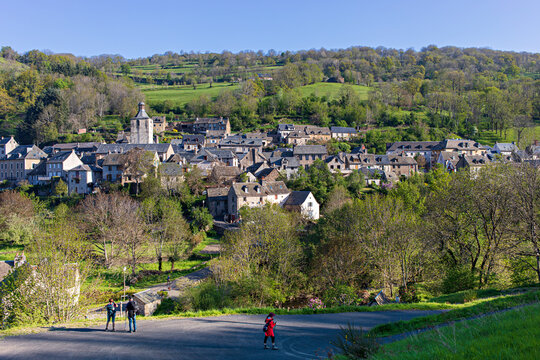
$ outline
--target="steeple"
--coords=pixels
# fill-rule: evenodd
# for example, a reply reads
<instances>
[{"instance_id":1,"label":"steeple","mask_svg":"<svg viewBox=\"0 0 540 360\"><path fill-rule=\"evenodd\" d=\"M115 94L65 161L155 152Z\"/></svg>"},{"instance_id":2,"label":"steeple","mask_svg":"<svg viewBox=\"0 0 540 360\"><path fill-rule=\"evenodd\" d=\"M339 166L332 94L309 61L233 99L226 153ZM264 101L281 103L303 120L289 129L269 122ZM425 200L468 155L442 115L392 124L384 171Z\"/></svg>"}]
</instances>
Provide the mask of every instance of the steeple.
<instances>
[{"instance_id":1,"label":"steeple","mask_svg":"<svg viewBox=\"0 0 540 360\"><path fill-rule=\"evenodd\" d=\"M137 114L134 118L137 119L148 119L149 117L146 112L145 109L145 103L143 102L141 102L138 104L139 110Z\"/></svg>"}]
</instances>

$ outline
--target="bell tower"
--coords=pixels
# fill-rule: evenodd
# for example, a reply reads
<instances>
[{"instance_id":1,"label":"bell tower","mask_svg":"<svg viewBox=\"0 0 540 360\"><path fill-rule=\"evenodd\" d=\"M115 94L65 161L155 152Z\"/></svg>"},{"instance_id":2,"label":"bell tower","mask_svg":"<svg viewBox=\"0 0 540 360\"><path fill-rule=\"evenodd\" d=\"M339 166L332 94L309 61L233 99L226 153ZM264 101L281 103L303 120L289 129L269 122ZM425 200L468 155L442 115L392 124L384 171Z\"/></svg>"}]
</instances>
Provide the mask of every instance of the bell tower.
<instances>
[{"instance_id":1,"label":"bell tower","mask_svg":"<svg viewBox=\"0 0 540 360\"><path fill-rule=\"evenodd\" d=\"M131 128L130 143L135 144L153 144L153 121L147 114L145 110L145 103L143 102L138 103L139 110L136 116L131 119Z\"/></svg>"}]
</instances>

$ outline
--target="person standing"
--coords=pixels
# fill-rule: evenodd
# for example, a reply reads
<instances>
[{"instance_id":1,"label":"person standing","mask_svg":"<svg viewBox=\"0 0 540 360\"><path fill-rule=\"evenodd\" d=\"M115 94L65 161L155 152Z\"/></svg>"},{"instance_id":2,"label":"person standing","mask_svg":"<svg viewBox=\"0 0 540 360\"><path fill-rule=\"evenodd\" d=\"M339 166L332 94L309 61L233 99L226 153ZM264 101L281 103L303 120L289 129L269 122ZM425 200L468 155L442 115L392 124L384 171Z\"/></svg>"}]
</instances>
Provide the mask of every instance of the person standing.
<instances>
[{"instance_id":1,"label":"person standing","mask_svg":"<svg viewBox=\"0 0 540 360\"><path fill-rule=\"evenodd\" d=\"M264 327L265 331L264 345L264 349L268 349L267 341L268 337L270 337L272 342L272 350L278 350L278 348L275 344L275 340L274 327L276 326L276 322L274 320L275 315L274 313L270 313L266 318Z\"/></svg>"},{"instance_id":2,"label":"person standing","mask_svg":"<svg viewBox=\"0 0 540 360\"><path fill-rule=\"evenodd\" d=\"M110 297L109 302L105 307L107 312L107 322L105 331L108 331L108 327L110 322L112 321L112 330L114 333L115 329L115 319L117 308L117 304L113 301L112 297L111 299Z\"/></svg>"},{"instance_id":3,"label":"person standing","mask_svg":"<svg viewBox=\"0 0 540 360\"><path fill-rule=\"evenodd\" d=\"M136 305L133 296L131 295L129 299L130 299L126 307L128 317L129 325L129 332L136 332Z\"/></svg>"}]
</instances>

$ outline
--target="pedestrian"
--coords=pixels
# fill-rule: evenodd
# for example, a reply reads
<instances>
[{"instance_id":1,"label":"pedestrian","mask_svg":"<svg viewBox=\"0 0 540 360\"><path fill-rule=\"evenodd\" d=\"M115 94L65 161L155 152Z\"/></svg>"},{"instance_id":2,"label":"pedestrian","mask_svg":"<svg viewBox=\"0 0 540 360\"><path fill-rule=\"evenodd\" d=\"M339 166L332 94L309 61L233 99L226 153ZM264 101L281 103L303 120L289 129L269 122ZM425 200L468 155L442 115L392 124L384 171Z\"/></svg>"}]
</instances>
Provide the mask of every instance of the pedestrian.
<instances>
[{"instance_id":1,"label":"pedestrian","mask_svg":"<svg viewBox=\"0 0 540 360\"><path fill-rule=\"evenodd\" d=\"M113 301L112 297L111 299L110 297L109 302L105 307L107 312L107 322L105 331L108 331L108 327L110 322L112 321L112 330L114 333L115 329L115 319L117 308L117 304Z\"/></svg>"},{"instance_id":2,"label":"pedestrian","mask_svg":"<svg viewBox=\"0 0 540 360\"><path fill-rule=\"evenodd\" d=\"M268 349L267 341L268 337L270 337L272 342L272 350L278 350L278 348L275 344L275 339L274 328L276 325L275 319L274 321L275 314L271 312L266 318L265 323L265 325L263 329L265 333L264 344L264 349Z\"/></svg>"},{"instance_id":3,"label":"pedestrian","mask_svg":"<svg viewBox=\"0 0 540 360\"><path fill-rule=\"evenodd\" d=\"M129 332L136 332L136 312L137 308L134 299L133 295L132 295L128 298L130 299L128 303L127 304L126 308L128 316L129 326Z\"/></svg>"}]
</instances>

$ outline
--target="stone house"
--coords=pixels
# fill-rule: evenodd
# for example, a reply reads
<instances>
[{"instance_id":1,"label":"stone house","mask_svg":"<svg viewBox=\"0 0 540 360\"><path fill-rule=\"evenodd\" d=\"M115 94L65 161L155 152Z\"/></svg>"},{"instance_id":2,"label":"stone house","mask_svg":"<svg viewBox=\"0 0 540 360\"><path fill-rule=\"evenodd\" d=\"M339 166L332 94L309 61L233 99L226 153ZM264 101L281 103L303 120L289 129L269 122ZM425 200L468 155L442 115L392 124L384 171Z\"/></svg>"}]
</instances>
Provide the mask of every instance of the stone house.
<instances>
[{"instance_id":1,"label":"stone house","mask_svg":"<svg viewBox=\"0 0 540 360\"><path fill-rule=\"evenodd\" d=\"M327 151L326 146L322 145L305 145L299 146L294 147L293 151L293 155L298 158L300 166L302 166L306 169L313 164L316 159L325 160L327 156Z\"/></svg>"},{"instance_id":2,"label":"stone house","mask_svg":"<svg viewBox=\"0 0 540 360\"><path fill-rule=\"evenodd\" d=\"M133 168L128 158L132 155L131 152L138 151L144 152L144 150L136 148L124 153L116 153L107 155L103 160L102 164L103 174L103 180L114 183L117 182L123 184L137 182L139 169ZM153 166L157 169L159 164L159 158L156 152L151 152L153 157L151 160ZM141 177L144 178L146 174Z\"/></svg>"},{"instance_id":3,"label":"stone house","mask_svg":"<svg viewBox=\"0 0 540 360\"><path fill-rule=\"evenodd\" d=\"M467 170L471 172L471 173L475 173L479 171L484 166L491 163L492 161L488 156L482 155L461 155L456 165L456 170Z\"/></svg>"},{"instance_id":4,"label":"stone house","mask_svg":"<svg viewBox=\"0 0 540 360\"><path fill-rule=\"evenodd\" d=\"M325 161L327 165L330 172L335 173L339 172L343 174L347 174L351 172L350 171L347 167L344 154L343 153L335 155L332 155L326 158Z\"/></svg>"},{"instance_id":5,"label":"stone house","mask_svg":"<svg viewBox=\"0 0 540 360\"><path fill-rule=\"evenodd\" d=\"M427 165L431 166L437 160L437 156L433 157L434 153L433 152L436 147L441 143L437 141L401 141L387 144L386 155L403 155L409 157L414 158L420 155L424 157Z\"/></svg>"},{"instance_id":6,"label":"stone house","mask_svg":"<svg viewBox=\"0 0 540 360\"><path fill-rule=\"evenodd\" d=\"M497 143L493 146L492 151L493 153L498 154L505 156L512 155L512 153L520 151L519 150L519 149L515 143L511 142L512 143Z\"/></svg>"},{"instance_id":7,"label":"stone house","mask_svg":"<svg viewBox=\"0 0 540 360\"><path fill-rule=\"evenodd\" d=\"M185 177L184 175L187 170L185 166L172 162L167 162L159 165L158 170L159 176L161 183L162 188L168 191L173 191L178 190L180 186L184 181Z\"/></svg>"},{"instance_id":8,"label":"stone house","mask_svg":"<svg viewBox=\"0 0 540 360\"><path fill-rule=\"evenodd\" d=\"M297 173L300 166L300 163L297 157L271 157L268 161L270 165L275 168L281 173L288 179L293 178Z\"/></svg>"},{"instance_id":9,"label":"stone house","mask_svg":"<svg viewBox=\"0 0 540 360\"><path fill-rule=\"evenodd\" d=\"M268 182L264 181L260 183L236 183L231 186L228 193L228 214L233 221L238 219L239 211L243 206L254 207L258 207L268 203L272 203L282 205L290 192L283 181Z\"/></svg>"},{"instance_id":10,"label":"stone house","mask_svg":"<svg viewBox=\"0 0 540 360\"><path fill-rule=\"evenodd\" d=\"M231 129L230 122L228 118L222 119L224 118L196 118L195 122L192 125L193 132L197 134L206 134L207 131L218 131L223 134L226 135L231 133Z\"/></svg>"},{"instance_id":11,"label":"stone house","mask_svg":"<svg viewBox=\"0 0 540 360\"><path fill-rule=\"evenodd\" d=\"M207 206L211 215L216 219L223 220L228 210L228 194L231 187L220 187L216 188L207 188Z\"/></svg>"},{"instance_id":12,"label":"stone house","mask_svg":"<svg viewBox=\"0 0 540 360\"><path fill-rule=\"evenodd\" d=\"M153 123L153 127L154 133L159 134L160 134L166 131L168 123L167 124L166 116L154 116L153 118L152 116Z\"/></svg>"},{"instance_id":13,"label":"stone house","mask_svg":"<svg viewBox=\"0 0 540 360\"><path fill-rule=\"evenodd\" d=\"M11 181L16 183L28 179L29 173L39 165L48 155L35 145L20 145L10 151L5 155L0 157L0 181L5 180Z\"/></svg>"},{"instance_id":14,"label":"stone house","mask_svg":"<svg viewBox=\"0 0 540 360\"><path fill-rule=\"evenodd\" d=\"M91 168L87 164L82 164L71 169L67 171L67 177L68 193L70 194L74 193L79 194L89 194L92 192L95 181L93 177L93 172Z\"/></svg>"},{"instance_id":15,"label":"stone house","mask_svg":"<svg viewBox=\"0 0 540 360\"><path fill-rule=\"evenodd\" d=\"M231 137L232 138L226 138L221 140L218 144L219 149L225 150L229 150L235 153L246 153L252 150L257 150L255 151L261 152L263 147L263 141L257 138L251 139Z\"/></svg>"},{"instance_id":16,"label":"stone house","mask_svg":"<svg viewBox=\"0 0 540 360\"><path fill-rule=\"evenodd\" d=\"M134 301L138 310L140 315L145 316L151 316L155 311L161 302L162 298L155 292L150 289L135 294L133 295Z\"/></svg>"},{"instance_id":17,"label":"stone house","mask_svg":"<svg viewBox=\"0 0 540 360\"><path fill-rule=\"evenodd\" d=\"M181 145L184 151L197 151L200 149L205 146L205 136L203 135L184 135L182 139L182 141Z\"/></svg>"},{"instance_id":18,"label":"stone house","mask_svg":"<svg viewBox=\"0 0 540 360\"><path fill-rule=\"evenodd\" d=\"M286 199L283 205L283 208L290 211L295 211L300 213L306 218L311 220L315 220L319 219L319 205L312 193L309 191L292 191Z\"/></svg>"},{"instance_id":19,"label":"stone house","mask_svg":"<svg viewBox=\"0 0 540 360\"><path fill-rule=\"evenodd\" d=\"M436 163L441 165L449 172L454 172L457 170L456 166L460 158L460 156L453 152L451 152L441 151L438 156L436 162Z\"/></svg>"},{"instance_id":20,"label":"stone house","mask_svg":"<svg viewBox=\"0 0 540 360\"><path fill-rule=\"evenodd\" d=\"M98 148L95 153L97 160L103 159L107 155L116 153L118 154L125 153L131 150L136 148L141 149L148 151L157 153L158 157L161 162L165 162L174 154L174 150L171 144L164 143L162 144L101 144Z\"/></svg>"},{"instance_id":21,"label":"stone house","mask_svg":"<svg viewBox=\"0 0 540 360\"><path fill-rule=\"evenodd\" d=\"M248 152L239 155L239 161L238 166L243 170L244 170L255 164L263 162L266 162L266 158L260 151L253 149Z\"/></svg>"},{"instance_id":22,"label":"stone house","mask_svg":"<svg viewBox=\"0 0 540 360\"><path fill-rule=\"evenodd\" d=\"M2 157L8 154L17 147L19 146L19 145L12 135L8 137L1 137L0 142L0 157Z\"/></svg>"},{"instance_id":23,"label":"stone house","mask_svg":"<svg viewBox=\"0 0 540 360\"><path fill-rule=\"evenodd\" d=\"M342 140L348 140L352 138L357 136L358 134L356 129L351 127L330 127L331 136L333 139Z\"/></svg>"},{"instance_id":24,"label":"stone house","mask_svg":"<svg viewBox=\"0 0 540 360\"><path fill-rule=\"evenodd\" d=\"M62 151L55 154L49 157L46 161L46 175L49 179L55 177L60 177L67 180L67 171L84 164L76 154L74 149L70 151Z\"/></svg>"}]
</instances>

